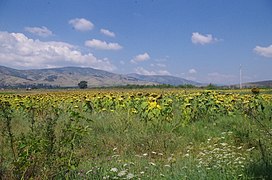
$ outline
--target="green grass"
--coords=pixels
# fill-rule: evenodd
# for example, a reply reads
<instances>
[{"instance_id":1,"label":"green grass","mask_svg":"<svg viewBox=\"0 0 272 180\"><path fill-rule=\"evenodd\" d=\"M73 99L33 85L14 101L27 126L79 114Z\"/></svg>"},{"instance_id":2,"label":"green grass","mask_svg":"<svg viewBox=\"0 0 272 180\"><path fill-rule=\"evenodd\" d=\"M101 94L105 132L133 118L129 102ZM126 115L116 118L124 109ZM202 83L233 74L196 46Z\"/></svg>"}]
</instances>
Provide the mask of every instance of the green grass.
<instances>
[{"instance_id":1,"label":"green grass","mask_svg":"<svg viewBox=\"0 0 272 180\"><path fill-rule=\"evenodd\" d=\"M9 146L9 139L6 134L1 134L0 140L1 144L0 174L3 179L20 178L36 178L41 177L45 179L56 178L83 179L160 179L252 179L256 178L263 179L272 179L271 159L272 137L268 135L262 126L254 120L239 115L220 117L212 120L206 119L200 119L185 126L178 126L172 122L162 122L158 124L142 121L136 116L127 116L126 112L111 113L103 112L90 115L91 121L75 123L72 127L89 126L88 130L84 133L73 129L66 133L75 132L79 134L78 142L69 140L63 147L57 143L62 141L63 129L67 129L69 118L66 114L61 114L56 120L56 124L51 126L55 135L54 148L49 156L51 159L48 166L45 161L48 148L46 144L48 133L45 119L39 118L35 119L34 132L29 128L31 124L29 118L17 113L12 120L12 130L15 140L16 153L21 155L16 160L23 165L21 171L13 160ZM73 156L72 160L80 162L76 167L61 165L70 162L64 158ZM271 131L271 119L261 119L261 123ZM26 144L28 152L19 154L20 146ZM1 118L0 129L5 129L4 119ZM69 155L69 148L75 151ZM70 171L62 171L63 167ZM59 168L59 173L53 170ZM64 159L56 157L61 155ZM24 154L29 152L31 156ZM24 142L22 136L26 137Z\"/></svg>"},{"instance_id":2,"label":"green grass","mask_svg":"<svg viewBox=\"0 0 272 180\"><path fill-rule=\"evenodd\" d=\"M157 129L151 123L145 124L138 119L124 120L118 116L113 116L109 113L102 116L93 117L94 121L92 127L90 135L84 138L84 148L89 153L83 152L84 162L81 166L82 172L89 172L83 177L95 178L99 179L105 177L113 178L118 177L118 173L125 171L126 174L131 173L136 177L143 179L219 179L244 179L256 177L267 178L272 176L266 172L252 173L252 169L258 169L260 165L258 165L257 161L262 164L260 160L260 153L258 149L258 141L259 137L258 126L254 123L242 117L221 117L214 122L210 122L206 120L196 122L184 127L172 131L165 125ZM200 166L198 154L204 150L208 151L212 151L216 148L220 149L214 154L203 155L202 159L207 162L205 166ZM219 155L231 153L235 153L234 157L226 157L226 161L231 162L230 165L217 162ZM222 143L223 145L228 144L230 148L213 145ZM117 172L112 172L111 168L118 168ZM265 165L261 165L263 170Z\"/></svg>"}]
</instances>

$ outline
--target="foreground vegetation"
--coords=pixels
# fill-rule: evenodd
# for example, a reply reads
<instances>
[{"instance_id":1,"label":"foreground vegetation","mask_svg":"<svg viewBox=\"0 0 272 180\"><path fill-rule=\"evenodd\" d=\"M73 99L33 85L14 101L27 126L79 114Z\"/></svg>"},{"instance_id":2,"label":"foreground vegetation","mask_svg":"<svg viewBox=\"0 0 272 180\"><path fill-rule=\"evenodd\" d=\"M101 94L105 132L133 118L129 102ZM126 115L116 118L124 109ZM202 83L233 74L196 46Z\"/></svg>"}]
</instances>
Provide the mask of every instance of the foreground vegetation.
<instances>
[{"instance_id":1,"label":"foreground vegetation","mask_svg":"<svg viewBox=\"0 0 272 180\"><path fill-rule=\"evenodd\" d=\"M252 94L248 91L239 92L194 90L187 91L176 89L161 90L157 89L143 90L104 90L57 92L15 93L11 94L5 93L0 94L0 127L1 131L0 142L0 178L5 179L60 179L64 178L69 179L250 179L254 178L265 179L272 179L272 96L268 93Z\"/></svg>"}]
</instances>

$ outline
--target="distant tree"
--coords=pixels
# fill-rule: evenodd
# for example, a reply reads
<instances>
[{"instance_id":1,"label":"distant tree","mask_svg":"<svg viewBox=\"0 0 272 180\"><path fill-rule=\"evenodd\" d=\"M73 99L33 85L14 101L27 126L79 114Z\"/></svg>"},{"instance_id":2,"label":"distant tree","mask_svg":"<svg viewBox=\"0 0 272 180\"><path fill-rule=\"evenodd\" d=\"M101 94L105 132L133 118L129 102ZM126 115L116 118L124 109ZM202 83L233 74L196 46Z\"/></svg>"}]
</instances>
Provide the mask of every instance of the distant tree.
<instances>
[{"instance_id":1,"label":"distant tree","mask_svg":"<svg viewBox=\"0 0 272 180\"><path fill-rule=\"evenodd\" d=\"M207 88L205 89L210 90L214 90L218 88L217 86L211 83L205 87Z\"/></svg>"},{"instance_id":2,"label":"distant tree","mask_svg":"<svg viewBox=\"0 0 272 180\"><path fill-rule=\"evenodd\" d=\"M87 88L88 84L87 86L87 81L80 81L78 84L78 85L80 89L83 89Z\"/></svg>"}]
</instances>

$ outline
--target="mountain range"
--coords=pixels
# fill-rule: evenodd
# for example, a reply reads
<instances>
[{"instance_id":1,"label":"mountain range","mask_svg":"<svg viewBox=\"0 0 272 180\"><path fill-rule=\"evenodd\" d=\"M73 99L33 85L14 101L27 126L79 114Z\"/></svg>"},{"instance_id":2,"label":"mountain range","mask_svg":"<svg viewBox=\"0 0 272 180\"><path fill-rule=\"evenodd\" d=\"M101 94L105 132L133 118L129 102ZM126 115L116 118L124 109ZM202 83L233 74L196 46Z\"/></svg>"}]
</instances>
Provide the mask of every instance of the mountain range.
<instances>
[{"instance_id":1,"label":"mountain range","mask_svg":"<svg viewBox=\"0 0 272 180\"><path fill-rule=\"evenodd\" d=\"M131 85L151 85L168 84L176 86L179 85L191 84L192 85L198 86L201 84L196 82L177 77L165 75L148 75L130 74L126 75L118 74L92 68L72 67L54 68L46 69L42 69L20 70L7 67L3 66L0 66L0 87L27 87L31 86L48 87L77 87L80 81L87 81L89 87L121 86L130 84Z\"/></svg>"},{"instance_id":2,"label":"mountain range","mask_svg":"<svg viewBox=\"0 0 272 180\"><path fill-rule=\"evenodd\" d=\"M247 88L258 87L263 87L272 88L272 80L267 80L265 81L250 82L248 82L243 84L243 87Z\"/></svg>"}]
</instances>

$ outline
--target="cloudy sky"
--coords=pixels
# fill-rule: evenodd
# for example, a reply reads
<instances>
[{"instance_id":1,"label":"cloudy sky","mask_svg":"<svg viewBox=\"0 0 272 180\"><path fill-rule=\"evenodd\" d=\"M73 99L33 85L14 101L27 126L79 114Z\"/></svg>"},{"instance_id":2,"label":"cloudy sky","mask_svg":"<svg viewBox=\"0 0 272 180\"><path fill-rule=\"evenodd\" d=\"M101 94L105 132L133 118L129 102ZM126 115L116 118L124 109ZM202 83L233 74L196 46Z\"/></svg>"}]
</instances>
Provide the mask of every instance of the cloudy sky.
<instances>
[{"instance_id":1,"label":"cloudy sky","mask_svg":"<svg viewBox=\"0 0 272 180\"><path fill-rule=\"evenodd\" d=\"M272 0L157 0L48 0L0 0L0 65L21 69L44 68L71 66L90 67L125 74L130 73L168 75L176 76L204 83L230 84L239 82L239 69L242 64L243 81L272 80Z\"/></svg>"}]
</instances>

